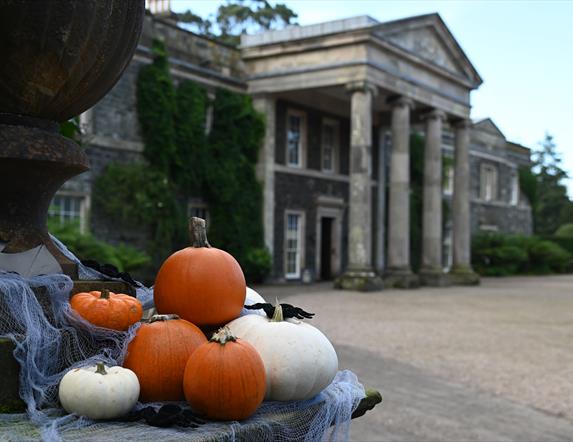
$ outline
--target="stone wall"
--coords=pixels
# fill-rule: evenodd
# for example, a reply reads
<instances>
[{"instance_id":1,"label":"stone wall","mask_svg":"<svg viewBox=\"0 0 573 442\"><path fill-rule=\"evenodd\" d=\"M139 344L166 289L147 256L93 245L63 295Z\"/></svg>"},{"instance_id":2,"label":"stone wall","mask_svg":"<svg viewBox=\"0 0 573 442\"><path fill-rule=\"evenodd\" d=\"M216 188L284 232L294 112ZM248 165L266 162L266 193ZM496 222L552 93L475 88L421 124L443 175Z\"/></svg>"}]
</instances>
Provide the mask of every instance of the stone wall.
<instances>
[{"instance_id":1,"label":"stone wall","mask_svg":"<svg viewBox=\"0 0 573 442\"><path fill-rule=\"evenodd\" d=\"M315 276L317 272L316 265L317 232L316 228L318 201L319 196L326 196L338 198L348 203L348 197L349 187L348 183L319 178L306 177L278 171L275 175L275 221L274 254L272 278L278 280L283 280L285 272L284 263L285 219L285 210L292 210L304 212L305 222L304 240L305 246L305 253L303 269L309 269ZM347 263L346 259L348 247L348 210L344 207L342 223L342 238L341 263L343 270Z\"/></svg>"}]
</instances>

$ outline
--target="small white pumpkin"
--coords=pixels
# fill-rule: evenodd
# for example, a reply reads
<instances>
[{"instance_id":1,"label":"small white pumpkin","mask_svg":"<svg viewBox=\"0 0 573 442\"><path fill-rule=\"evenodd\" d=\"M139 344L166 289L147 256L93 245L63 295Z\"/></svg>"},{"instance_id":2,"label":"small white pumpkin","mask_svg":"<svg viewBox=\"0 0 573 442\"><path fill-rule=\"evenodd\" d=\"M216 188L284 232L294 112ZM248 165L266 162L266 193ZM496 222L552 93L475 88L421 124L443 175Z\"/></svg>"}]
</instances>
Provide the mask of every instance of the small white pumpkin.
<instances>
[{"instance_id":1,"label":"small white pumpkin","mask_svg":"<svg viewBox=\"0 0 573 442\"><path fill-rule=\"evenodd\" d=\"M139 396L140 388L138 379L134 372L119 366L107 367L101 362L96 365L73 369L65 374L59 384L59 399L64 409L69 413L73 413L93 419L110 419L120 417L128 413L135 405Z\"/></svg>"},{"instance_id":2,"label":"small white pumpkin","mask_svg":"<svg viewBox=\"0 0 573 442\"><path fill-rule=\"evenodd\" d=\"M246 292L245 305L249 306L258 303L266 303L263 297L257 292L249 287L247 287ZM240 316L250 315L255 314L253 315L258 315L266 317L266 315L262 309L258 310L251 310L243 308L240 314Z\"/></svg>"},{"instance_id":3,"label":"small white pumpkin","mask_svg":"<svg viewBox=\"0 0 573 442\"><path fill-rule=\"evenodd\" d=\"M325 335L316 328L304 322L292 319L283 320L282 309L278 302L272 319L256 315L247 315L234 320L227 325L234 335L249 342L258 350L265 365L267 382L265 400L287 401L292 400L302 400L312 398L332 382L338 370L338 361L336 353L332 345Z\"/></svg>"}]
</instances>

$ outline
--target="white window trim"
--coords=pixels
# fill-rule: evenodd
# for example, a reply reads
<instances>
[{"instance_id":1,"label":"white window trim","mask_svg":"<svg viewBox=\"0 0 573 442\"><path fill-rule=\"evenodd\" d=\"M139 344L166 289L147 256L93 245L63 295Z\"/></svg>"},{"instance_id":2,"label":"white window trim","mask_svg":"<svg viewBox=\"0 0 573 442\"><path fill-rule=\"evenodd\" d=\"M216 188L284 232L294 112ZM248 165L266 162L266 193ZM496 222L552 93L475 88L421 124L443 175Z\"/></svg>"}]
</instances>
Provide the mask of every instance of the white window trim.
<instances>
[{"instance_id":1,"label":"white window trim","mask_svg":"<svg viewBox=\"0 0 573 442\"><path fill-rule=\"evenodd\" d=\"M80 198L79 217L79 225L80 233L84 234L88 232L88 221L89 213L91 206L91 195L84 193L80 192L68 191L58 191L53 197L65 197Z\"/></svg>"},{"instance_id":2,"label":"white window trim","mask_svg":"<svg viewBox=\"0 0 573 442\"><path fill-rule=\"evenodd\" d=\"M321 170L325 173L334 174L338 172L339 168L340 135L340 125L339 121L331 118L323 117L321 125ZM324 167L324 150L325 146L324 139L324 126L330 126L334 128L334 144L332 147L332 168L328 169Z\"/></svg>"},{"instance_id":3,"label":"white window trim","mask_svg":"<svg viewBox=\"0 0 573 442\"><path fill-rule=\"evenodd\" d=\"M519 204L520 197L519 178L518 174L515 170L511 175L510 198L510 205L515 206Z\"/></svg>"},{"instance_id":4,"label":"white window trim","mask_svg":"<svg viewBox=\"0 0 573 442\"><path fill-rule=\"evenodd\" d=\"M305 264L305 215L305 211L290 210L286 210L284 217L284 243L283 247L284 267L284 271L285 279L289 280L296 279L301 279ZM288 216L291 215L299 215L299 230L298 237L299 251L298 268L296 273L287 273L287 246Z\"/></svg>"},{"instance_id":5,"label":"white window trim","mask_svg":"<svg viewBox=\"0 0 573 442\"><path fill-rule=\"evenodd\" d=\"M480 173L480 201L491 202L498 200L498 194L499 174L498 169L495 165L489 164L481 164ZM488 193L488 184L485 180L487 174L488 176L488 171L492 172L491 175L493 178L493 182L490 190Z\"/></svg>"},{"instance_id":6,"label":"white window trim","mask_svg":"<svg viewBox=\"0 0 573 442\"><path fill-rule=\"evenodd\" d=\"M306 113L302 111L294 109L288 109L286 119L285 144L285 163L288 167L297 168L306 168L306 144L307 126L307 122ZM295 116L300 118L300 140L298 148L298 163L289 163L288 146L288 136L289 124L290 116Z\"/></svg>"}]
</instances>

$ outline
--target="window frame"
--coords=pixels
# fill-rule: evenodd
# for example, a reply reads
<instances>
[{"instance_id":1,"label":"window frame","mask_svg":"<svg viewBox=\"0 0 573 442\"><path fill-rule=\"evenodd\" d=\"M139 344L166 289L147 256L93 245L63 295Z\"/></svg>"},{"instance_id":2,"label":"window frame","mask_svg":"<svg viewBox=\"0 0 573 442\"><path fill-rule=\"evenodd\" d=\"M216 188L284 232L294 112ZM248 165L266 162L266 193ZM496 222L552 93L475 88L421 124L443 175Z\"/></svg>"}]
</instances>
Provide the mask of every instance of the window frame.
<instances>
[{"instance_id":1,"label":"window frame","mask_svg":"<svg viewBox=\"0 0 573 442\"><path fill-rule=\"evenodd\" d=\"M340 122L335 119L324 117L321 122L321 171L326 173L330 173L334 174L338 172L339 168L340 137ZM333 145L331 151L331 169L326 168L324 163L325 157L325 140L324 131L325 127L332 127L334 132Z\"/></svg>"},{"instance_id":2,"label":"window frame","mask_svg":"<svg viewBox=\"0 0 573 442\"><path fill-rule=\"evenodd\" d=\"M289 108L286 114L285 147L285 165L289 167L298 168L302 168L306 167L306 146L307 122L306 113L300 110ZM296 163L290 162L289 153L289 136L290 120L291 116L299 118L300 122L299 128L298 157L297 156L298 162Z\"/></svg>"},{"instance_id":3,"label":"window frame","mask_svg":"<svg viewBox=\"0 0 573 442\"><path fill-rule=\"evenodd\" d=\"M510 182L511 182L510 189L510 205L515 206L519 205L520 196L519 177L517 171L513 171L511 175Z\"/></svg>"},{"instance_id":4,"label":"window frame","mask_svg":"<svg viewBox=\"0 0 573 442\"><path fill-rule=\"evenodd\" d=\"M305 212L294 210L286 210L284 218L284 271L285 279L290 280L298 279L302 278L305 260L304 258L305 254ZM295 263L295 272L288 272L288 258L289 250L288 246L289 234L288 236L289 230L288 219L290 215L298 216L297 248L297 259Z\"/></svg>"},{"instance_id":5,"label":"window frame","mask_svg":"<svg viewBox=\"0 0 573 442\"><path fill-rule=\"evenodd\" d=\"M486 163L482 163L480 170L480 198L482 201L489 202L497 201L499 192L498 186L499 182L499 174L498 167L492 164Z\"/></svg>"},{"instance_id":6,"label":"window frame","mask_svg":"<svg viewBox=\"0 0 573 442\"><path fill-rule=\"evenodd\" d=\"M50 204L48 211L48 217L52 219L59 218L60 224L64 224L64 221L75 220L79 221L79 229L81 233L86 233L88 229L88 214L90 206L90 196L84 193L65 191L59 191L54 196ZM54 207L59 207L54 204L56 199L57 198L67 198L79 200L78 210L72 212L78 214L78 216L66 217L66 211L61 208L55 214Z\"/></svg>"}]
</instances>

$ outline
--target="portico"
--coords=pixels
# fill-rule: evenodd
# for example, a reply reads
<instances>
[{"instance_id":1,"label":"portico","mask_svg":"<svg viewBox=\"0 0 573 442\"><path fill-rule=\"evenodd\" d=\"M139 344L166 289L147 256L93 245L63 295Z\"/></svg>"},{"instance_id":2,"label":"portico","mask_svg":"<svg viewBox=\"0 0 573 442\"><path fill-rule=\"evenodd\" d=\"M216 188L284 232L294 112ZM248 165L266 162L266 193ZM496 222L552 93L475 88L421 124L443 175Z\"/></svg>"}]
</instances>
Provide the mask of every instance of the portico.
<instances>
[{"instance_id":1,"label":"portico","mask_svg":"<svg viewBox=\"0 0 573 442\"><path fill-rule=\"evenodd\" d=\"M447 284L442 261L442 133L445 128L455 131L455 178L453 212L454 250L454 272L464 274L456 282L469 282L473 274L469 260L469 165L467 123L470 113L470 92L481 84L481 79L439 16L431 14L392 22L380 23L366 16L316 25L291 28L243 37L241 48L247 74L248 91L254 98L256 106L267 116L267 132L259 160L259 175L264 191L265 242L272 252L282 248L284 275L295 275L291 270L308 268L314 252L295 249L301 244L320 244L319 220L307 219L319 216L316 209L305 203L306 191L288 198L288 184L306 186L316 202L318 197L339 199L340 219L346 225L345 236L340 229L339 261L343 271L335 283L340 288L374 290L385 286L410 287ZM412 273L410 251L410 135L415 127L424 127L425 150L422 264L419 275ZM385 131L392 135L389 155L384 152L380 134ZM287 112L281 117L277 106L288 94ZM321 124L322 129L314 137L308 129L313 124ZM329 119L335 120L336 133L327 128ZM328 169L329 159L339 165ZM277 235L277 224L286 233ZM342 132L348 121L348 136ZM322 111L320 119L312 116Z\"/></svg>"}]
</instances>

